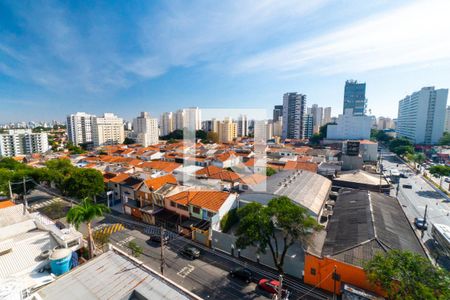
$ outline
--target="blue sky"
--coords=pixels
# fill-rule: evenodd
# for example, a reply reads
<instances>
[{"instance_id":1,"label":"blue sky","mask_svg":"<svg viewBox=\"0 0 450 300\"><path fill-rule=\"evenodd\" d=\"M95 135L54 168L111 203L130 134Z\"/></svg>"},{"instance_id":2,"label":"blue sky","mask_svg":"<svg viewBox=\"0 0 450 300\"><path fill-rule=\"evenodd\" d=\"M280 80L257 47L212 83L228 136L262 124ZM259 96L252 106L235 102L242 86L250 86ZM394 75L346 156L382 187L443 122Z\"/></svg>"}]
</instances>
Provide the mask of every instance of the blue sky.
<instances>
[{"instance_id":1,"label":"blue sky","mask_svg":"<svg viewBox=\"0 0 450 300\"><path fill-rule=\"evenodd\" d=\"M280 104L283 92L297 91L307 95L308 106L314 103L333 107L333 115L341 114L344 83L347 78L367 82L368 108L376 115L396 117L398 100L423 86L435 85L440 88L448 88L450 84L450 1L440 1L290 1L111 1L0 1L0 123L23 120L63 120L66 114L78 111L94 113L113 112L129 120L141 110L157 116L162 112L190 106L209 108L264 108L270 110L274 104Z\"/></svg>"}]
</instances>

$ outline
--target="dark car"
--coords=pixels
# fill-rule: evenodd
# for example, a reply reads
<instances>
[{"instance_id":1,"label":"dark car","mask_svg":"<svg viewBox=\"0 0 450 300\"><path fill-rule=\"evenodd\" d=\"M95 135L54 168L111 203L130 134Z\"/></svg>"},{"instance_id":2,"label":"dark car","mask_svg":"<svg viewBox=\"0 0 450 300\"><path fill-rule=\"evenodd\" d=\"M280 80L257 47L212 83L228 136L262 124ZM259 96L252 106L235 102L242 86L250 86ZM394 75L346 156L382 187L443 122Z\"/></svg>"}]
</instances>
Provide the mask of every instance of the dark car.
<instances>
[{"instance_id":1,"label":"dark car","mask_svg":"<svg viewBox=\"0 0 450 300\"><path fill-rule=\"evenodd\" d=\"M403 188L408 189L412 189L412 185L408 184L403 184Z\"/></svg>"},{"instance_id":2,"label":"dark car","mask_svg":"<svg viewBox=\"0 0 450 300\"><path fill-rule=\"evenodd\" d=\"M427 222L422 218L415 218L414 221L414 225L415 225L417 229L422 230L427 230L428 226Z\"/></svg>"},{"instance_id":3,"label":"dark car","mask_svg":"<svg viewBox=\"0 0 450 300\"><path fill-rule=\"evenodd\" d=\"M246 282L247 283L251 282L253 277L252 272L248 269L240 267L233 270L229 273L232 278L237 278Z\"/></svg>"},{"instance_id":4,"label":"dark car","mask_svg":"<svg viewBox=\"0 0 450 300\"><path fill-rule=\"evenodd\" d=\"M151 235L148 241L146 242L149 243L161 244L161 235ZM168 236L164 236L163 238L163 242L165 246L168 243L169 239L169 237Z\"/></svg>"},{"instance_id":5,"label":"dark car","mask_svg":"<svg viewBox=\"0 0 450 300\"><path fill-rule=\"evenodd\" d=\"M408 178L408 176L404 173L400 173L400 177L403 178Z\"/></svg>"},{"instance_id":6,"label":"dark car","mask_svg":"<svg viewBox=\"0 0 450 300\"><path fill-rule=\"evenodd\" d=\"M181 254L188 257L193 260L200 257L200 250L197 248L193 246L186 246L180 251L180 255Z\"/></svg>"}]
</instances>

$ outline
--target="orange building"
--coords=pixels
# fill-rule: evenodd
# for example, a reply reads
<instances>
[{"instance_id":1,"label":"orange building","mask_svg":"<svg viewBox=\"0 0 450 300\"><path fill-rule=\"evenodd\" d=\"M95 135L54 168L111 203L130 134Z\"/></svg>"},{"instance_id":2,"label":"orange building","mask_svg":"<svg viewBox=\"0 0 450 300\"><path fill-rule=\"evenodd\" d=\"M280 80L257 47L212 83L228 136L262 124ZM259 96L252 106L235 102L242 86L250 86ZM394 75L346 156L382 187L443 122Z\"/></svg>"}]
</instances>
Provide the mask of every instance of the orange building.
<instances>
[{"instance_id":1,"label":"orange building","mask_svg":"<svg viewBox=\"0 0 450 300\"><path fill-rule=\"evenodd\" d=\"M382 290L368 282L363 266L368 261L377 253L385 253L393 249L406 250L425 256L425 252L409 221L403 211L397 199L380 193L370 192L366 190L341 189L338 196L332 215L326 226L325 232L318 232L305 255L304 274L304 282L328 291L340 294L345 283L367 291L373 292L379 295L384 295Z\"/></svg>"}]
</instances>

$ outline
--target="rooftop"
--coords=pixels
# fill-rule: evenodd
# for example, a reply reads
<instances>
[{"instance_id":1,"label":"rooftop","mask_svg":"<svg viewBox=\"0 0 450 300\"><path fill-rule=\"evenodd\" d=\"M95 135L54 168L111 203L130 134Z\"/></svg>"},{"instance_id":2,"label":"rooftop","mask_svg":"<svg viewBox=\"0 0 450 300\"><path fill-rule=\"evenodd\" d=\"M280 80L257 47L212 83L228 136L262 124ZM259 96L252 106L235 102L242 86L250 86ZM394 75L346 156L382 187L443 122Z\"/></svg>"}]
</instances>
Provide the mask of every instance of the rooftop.
<instances>
[{"instance_id":1,"label":"rooftop","mask_svg":"<svg viewBox=\"0 0 450 300\"><path fill-rule=\"evenodd\" d=\"M364 262L371 259L377 251L385 252L392 249L407 250L426 256L420 243L402 209L398 201L394 198L380 193L370 192L364 190L342 189L339 194L332 216L327 226L327 234L322 251L322 256L330 256L347 263L359 266L362 266Z\"/></svg>"}]
</instances>

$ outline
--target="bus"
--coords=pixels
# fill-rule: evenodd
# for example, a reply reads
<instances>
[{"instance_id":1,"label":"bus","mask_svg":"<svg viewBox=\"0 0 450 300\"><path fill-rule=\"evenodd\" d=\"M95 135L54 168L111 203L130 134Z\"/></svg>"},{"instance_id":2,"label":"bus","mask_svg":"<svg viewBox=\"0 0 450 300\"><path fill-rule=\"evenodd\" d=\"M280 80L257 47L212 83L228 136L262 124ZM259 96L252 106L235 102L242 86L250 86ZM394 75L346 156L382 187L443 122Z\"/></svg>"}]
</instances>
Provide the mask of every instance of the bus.
<instances>
[{"instance_id":1,"label":"bus","mask_svg":"<svg viewBox=\"0 0 450 300\"><path fill-rule=\"evenodd\" d=\"M435 241L437 242L439 250L446 256L450 257L450 226L443 224L432 224L432 229L431 234Z\"/></svg>"}]
</instances>

